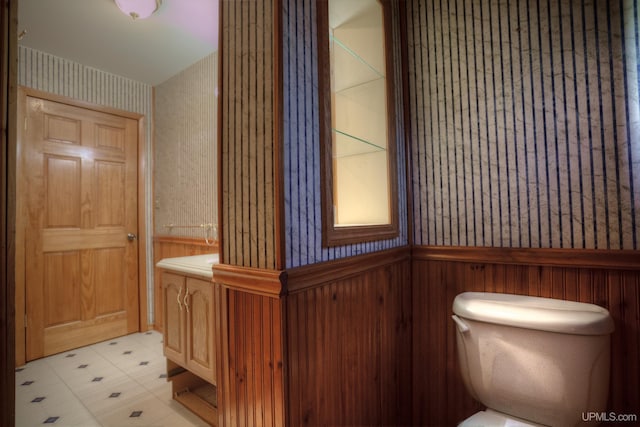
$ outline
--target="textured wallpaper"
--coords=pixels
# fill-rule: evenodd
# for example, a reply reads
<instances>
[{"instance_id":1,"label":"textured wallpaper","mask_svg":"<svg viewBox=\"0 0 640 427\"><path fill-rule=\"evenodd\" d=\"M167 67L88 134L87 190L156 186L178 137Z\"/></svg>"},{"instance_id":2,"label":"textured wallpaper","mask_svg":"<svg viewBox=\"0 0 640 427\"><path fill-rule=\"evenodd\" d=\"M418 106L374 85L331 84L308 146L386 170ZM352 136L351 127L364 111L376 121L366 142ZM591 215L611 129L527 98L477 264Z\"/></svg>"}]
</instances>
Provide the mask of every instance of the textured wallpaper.
<instances>
[{"instance_id":1,"label":"textured wallpaper","mask_svg":"<svg viewBox=\"0 0 640 427\"><path fill-rule=\"evenodd\" d=\"M222 74L221 85L221 144L222 157L221 186L223 206L221 214L223 224L221 252L225 263L250 267L274 269L279 267L279 241L276 223L276 177L274 152L278 143L274 138L276 114L274 108L277 86L274 74L273 25L273 0L259 1L224 1L220 3L221 26L221 70Z\"/></svg>"},{"instance_id":2,"label":"textured wallpaper","mask_svg":"<svg viewBox=\"0 0 640 427\"><path fill-rule=\"evenodd\" d=\"M155 87L155 136L154 159L154 210L155 234L205 238L205 229L200 228L166 227L168 225L187 226L213 223L217 225L217 150L216 146L218 65L217 53L213 53L165 82ZM214 237L211 232L209 239Z\"/></svg>"},{"instance_id":3,"label":"textured wallpaper","mask_svg":"<svg viewBox=\"0 0 640 427\"><path fill-rule=\"evenodd\" d=\"M432 245L622 249L640 249L640 109L639 101L640 14L638 1L503 1L475 0L441 1L415 0L407 1L409 67L414 208L414 243Z\"/></svg>"}]
</instances>

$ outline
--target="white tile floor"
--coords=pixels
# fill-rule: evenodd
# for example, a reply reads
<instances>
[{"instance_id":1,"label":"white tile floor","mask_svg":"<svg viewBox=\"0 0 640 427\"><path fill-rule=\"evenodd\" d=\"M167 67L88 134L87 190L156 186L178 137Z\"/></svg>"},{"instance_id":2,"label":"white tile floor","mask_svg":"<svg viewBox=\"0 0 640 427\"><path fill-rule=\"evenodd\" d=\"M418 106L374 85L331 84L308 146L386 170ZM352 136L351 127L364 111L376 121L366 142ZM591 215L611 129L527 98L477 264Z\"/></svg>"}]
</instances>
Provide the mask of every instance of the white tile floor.
<instances>
[{"instance_id":1,"label":"white tile floor","mask_svg":"<svg viewBox=\"0 0 640 427\"><path fill-rule=\"evenodd\" d=\"M116 427L136 426L155 427L207 426L203 421L171 398L171 385L166 380L166 361L162 352L162 334L152 331L117 338L30 362L16 370L16 427L23 427L47 425L89 427L95 426Z\"/></svg>"}]
</instances>

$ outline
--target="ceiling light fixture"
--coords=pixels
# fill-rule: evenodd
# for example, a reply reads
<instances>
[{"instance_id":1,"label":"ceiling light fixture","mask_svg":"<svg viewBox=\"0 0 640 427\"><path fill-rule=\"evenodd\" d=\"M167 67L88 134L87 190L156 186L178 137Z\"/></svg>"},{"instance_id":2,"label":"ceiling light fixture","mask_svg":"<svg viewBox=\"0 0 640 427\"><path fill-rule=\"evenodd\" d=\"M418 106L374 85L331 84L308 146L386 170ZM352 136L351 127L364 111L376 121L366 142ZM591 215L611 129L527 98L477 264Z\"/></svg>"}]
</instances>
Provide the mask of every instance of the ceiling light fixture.
<instances>
[{"instance_id":1,"label":"ceiling light fixture","mask_svg":"<svg viewBox=\"0 0 640 427\"><path fill-rule=\"evenodd\" d=\"M114 0L120 10L125 14L131 17L135 20L148 18L150 16L161 6L161 0Z\"/></svg>"}]
</instances>

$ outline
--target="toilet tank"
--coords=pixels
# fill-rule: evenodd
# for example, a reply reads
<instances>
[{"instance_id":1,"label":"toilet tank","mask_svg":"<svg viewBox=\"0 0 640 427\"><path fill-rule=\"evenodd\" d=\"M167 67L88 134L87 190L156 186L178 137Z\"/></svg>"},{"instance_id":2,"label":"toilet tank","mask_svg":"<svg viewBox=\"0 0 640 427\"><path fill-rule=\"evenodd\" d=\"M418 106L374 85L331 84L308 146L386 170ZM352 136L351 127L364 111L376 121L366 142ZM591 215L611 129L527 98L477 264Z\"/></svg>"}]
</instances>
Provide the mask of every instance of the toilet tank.
<instances>
[{"instance_id":1,"label":"toilet tank","mask_svg":"<svg viewBox=\"0 0 640 427\"><path fill-rule=\"evenodd\" d=\"M596 305L553 299L506 294L467 292L456 296L453 305L454 319L457 325L456 336L460 368L465 385L473 397L491 409L513 416L548 426L571 426L590 425L583 420L589 412L603 412L606 408L609 387L610 335L615 327L607 310Z\"/></svg>"}]
</instances>

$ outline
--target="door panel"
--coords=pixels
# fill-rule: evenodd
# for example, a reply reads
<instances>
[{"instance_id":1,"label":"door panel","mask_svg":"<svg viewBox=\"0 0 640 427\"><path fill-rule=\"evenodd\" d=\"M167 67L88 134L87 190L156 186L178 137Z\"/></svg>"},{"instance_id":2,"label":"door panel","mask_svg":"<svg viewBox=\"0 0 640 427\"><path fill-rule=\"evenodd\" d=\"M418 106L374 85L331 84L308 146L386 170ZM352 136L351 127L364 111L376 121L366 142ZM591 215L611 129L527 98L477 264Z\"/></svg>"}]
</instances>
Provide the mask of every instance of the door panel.
<instances>
[{"instance_id":1,"label":"door panel","mask_svg":"<svg viewBox=\"0 0 640 427\"><path fill-rule=\"evenodd\" d=\"M45 155L44 172L46 220L45 223L46 228L57 228L80 227L80 194L81 172L81 158L62 157L51 155Z\"/></svg>"},{"instance_id":2,"label":"door panel","mask_svg":"<svg viewBox=\"0 0 640 427\"><path fill-rule=\"evenodd\" d=\"M137 233L137 120L42 99L26 96L26 118L23 143L25 197L25 241L27 328L27 361L37 358L133 332L138 330L138 249L136 240L127 241L127 233Z\"/></svg>"},{"instance_id":3,"label":"door panel","mask_svg":"<svg viewBox=\"0 0 640 427\"><path fill-rule=\"evenodd\" d=\"M96 314L99 315L121 312L126 310L126 281L122 280L124 276L126 267L124 264L125 251L120 248L108 248L93 251L96 272L95 276L96 308Z\"/></svg>"},{"instance_id":4,"label":"door panel","mask_svg":"<svg viewBox=\"0 0 640 427\"><path fill-rule=\"evenodd\" d=\"M47 253L44 257L44 282L48 284L44 289L44 301L48 302L44 306L45 312L44 314L46 327L58 325L81 320L80 299L80 285L81 281L80 268L80 258L78 250L70 252L55 252Z\"/></svg>"},{"instance_id":5,"label":"door panel","mask_svg":"<svg viewBox=\"0 0 640 427\"><path fill-rule=\"evenodd\" d=\"M215 360L213 340L214 336L214 310L213 287L210 282L202 280L186 278L186 292L188 296L185 301L188 307L186 311L187 319L186 325L187 329L187 350L186 354L187 360L187 368L208 381L215 384Z\"/></svg>"},{"instance_id":6,"label":"door panel","mask_svg":"<svg viewBox=\"0 0 640 427\"><path fill-rule=\"evenodd\" d=\"M163 271L161 280L162 284L164 329L163 333L164 349L165 356L182 365L185 364L185 342L183 305L184 297L184 286L185 280L183 276L177 275Z\"/></svg>"},{"instance_id":7,"label":"door panel","mask_svg":"<svg viewBox=\"0 0 640 427\"><path fill-rule=\"evenodd\" d=\"M75 144L81 144L81 120L68 117L60 117L49 114L44 115L44 127L43 131L44 139L48 141Z\"/></svg>"},{"instance_id":8,"label":"door panel","mask_svg":"<svg viewBox=\"0 0 640 427\"><path fill-rule=\"evenodd\" d=\"M120 163L97 161L96 164L97 200L96 207L96 225L100 227L109 226L125 226L125 179L126 163Z\"/></svg>"}]
</instances>

